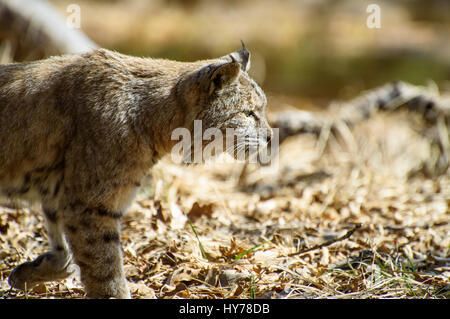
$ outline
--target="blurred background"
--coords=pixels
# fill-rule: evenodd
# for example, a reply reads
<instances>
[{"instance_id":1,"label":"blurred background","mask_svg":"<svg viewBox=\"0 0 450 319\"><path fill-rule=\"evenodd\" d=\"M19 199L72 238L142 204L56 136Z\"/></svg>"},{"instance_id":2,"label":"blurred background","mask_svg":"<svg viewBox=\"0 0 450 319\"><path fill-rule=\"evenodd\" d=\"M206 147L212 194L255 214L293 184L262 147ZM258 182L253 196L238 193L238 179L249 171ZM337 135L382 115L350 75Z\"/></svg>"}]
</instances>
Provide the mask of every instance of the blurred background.
<instances>
[{"instance_id":1,"label":"blurred background","mask_svg":"<svg viewBox=\"0 0 450 319\"><path fill-rule=\"evenodd\" d=\"M450 1L444 0L355 1L347 0L221 0L217 1L193 0L49 0L51 4L66 18L70 16L70 4L77 4L80 9L80 25L83 32L100 46L131 55L157 57L186 61L217 57L240 48L241 39L252 53L252 76L262 85L274 107L289 105L302 108L325 105L332 99L349 99L364 90L397 80L423 85L433 80L443 91L450 87ZM12 42L15 61L40 58L49 52L34 54L19 52L20 42L16 37ZM367 7L374 2L380 9L380 28L370 28L367 23L372 13Z\"/></svg>"}]
</instances>

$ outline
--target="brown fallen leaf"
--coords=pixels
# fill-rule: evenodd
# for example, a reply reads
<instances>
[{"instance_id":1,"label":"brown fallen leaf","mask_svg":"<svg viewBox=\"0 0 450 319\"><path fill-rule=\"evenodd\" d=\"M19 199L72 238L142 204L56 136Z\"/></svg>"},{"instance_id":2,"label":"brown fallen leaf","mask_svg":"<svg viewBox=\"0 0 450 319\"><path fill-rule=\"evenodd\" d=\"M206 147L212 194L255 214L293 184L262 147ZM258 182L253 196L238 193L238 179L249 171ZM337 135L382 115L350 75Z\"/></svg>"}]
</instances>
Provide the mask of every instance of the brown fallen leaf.
<instances>
[{"instance_id":1,"label":"brown fallen leaf","mask_svg":"<svg viewBox=\"0 0 450 319\"><path fill-rule=\"evenodd\" d=\"M195 202L190 210L187 215L192 220L194 220L204 215L208 217L211 217L214 210L214 204L207 204L201 205L197 202Z\"/></svg>"},{"instance_id":2,"label":"brown fallen leaf","mask_svg":"<svg viewBox=\"0 0 450 319\"><path fill-rule=\"evenodd\" d=\"M136 294L146 298L149 299L156 299L156 297L155 293L153 289L145 285L144 283L140 282L136 283L132 282L129 282L128 285L132 294Z\"/></svg>"}]
</instances>

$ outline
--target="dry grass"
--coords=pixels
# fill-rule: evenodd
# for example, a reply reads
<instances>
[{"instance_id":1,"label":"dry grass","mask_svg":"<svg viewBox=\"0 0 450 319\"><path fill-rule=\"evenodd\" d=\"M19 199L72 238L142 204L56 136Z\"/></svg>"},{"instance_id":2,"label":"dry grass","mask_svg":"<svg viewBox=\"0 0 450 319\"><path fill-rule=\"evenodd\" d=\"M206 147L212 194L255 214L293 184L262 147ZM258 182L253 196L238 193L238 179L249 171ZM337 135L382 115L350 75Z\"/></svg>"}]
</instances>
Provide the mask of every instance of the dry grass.
<instances>
[{"instance_id":1,"label":"dry grass","mask_svg":"<svg viewBox=\"0 0 450 319\"><path fill-rule=\"evenodd\" d=\"M430 179L418 176L411 178L406 177L428 156L427 139L418 133L407 113L377 115L349 131L345 141L329 136L325 152L314 137L305 135L290 138L281 145L279 168L246 166L244 171L241 163L220 164L216 163L185 167L164 160L157 165L138 199L123 221L123 248L127 276L133 298L448 298L450 271L450 181L449 173ZM2 208L0 219L0 293L6 298L83 298L83 290L76 274L64 282L43 284L28 292L10 291L6 277L19 263L33 259L48 248L42 218L36 209L20 209ZM302 253L297 252L328 242L325 246ZM341 238L358 224L362 225L345 239Z\"/></svg>"}]
</instances>

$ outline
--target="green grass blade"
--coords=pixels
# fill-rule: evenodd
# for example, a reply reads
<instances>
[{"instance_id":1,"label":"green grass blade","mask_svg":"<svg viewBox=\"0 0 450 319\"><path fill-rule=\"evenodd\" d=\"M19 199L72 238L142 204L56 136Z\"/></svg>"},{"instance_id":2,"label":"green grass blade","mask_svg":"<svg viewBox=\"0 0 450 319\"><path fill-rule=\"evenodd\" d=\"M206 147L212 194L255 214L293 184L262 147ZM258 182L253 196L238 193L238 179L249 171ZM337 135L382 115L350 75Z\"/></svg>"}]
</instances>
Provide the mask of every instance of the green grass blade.
<instances>
[{"instance_id":1,"label":"green grass blade","mask_svg":"<svg viewBox=\"0 0 450 319\"><path fill-rule=\"evenodd\" d=\"M250 278L250 282L249 287L250 297L251 299L255 299L255 289L254 285L255 285L253 273Z\"/></svg>"},{"instance_id":2,"label":"green grass blade","mask_svg":"<svg viewBox=\"0 0 450 319\"><path fill-rule=\"evenodd\" d=\"M204 259L208 259L207 256L205 249L204 249L202 244L200 240L197 232L191 221L188 218L188 222L192 229L197 239L202 255Z\"/></svg>"},{"instance_id":3,"label":"green grass blade","mask_svg":"<svg viewBox=\"0 0 450 319\"><path fill-rule=\"evenodd\" d=\"M233 261L237 261L249 253L254 251L258 249L265 244L271 241L272 240L267 240L262 243L255 246L243 252L242 252L234 257Z\"/></svg>"}]
</instances>

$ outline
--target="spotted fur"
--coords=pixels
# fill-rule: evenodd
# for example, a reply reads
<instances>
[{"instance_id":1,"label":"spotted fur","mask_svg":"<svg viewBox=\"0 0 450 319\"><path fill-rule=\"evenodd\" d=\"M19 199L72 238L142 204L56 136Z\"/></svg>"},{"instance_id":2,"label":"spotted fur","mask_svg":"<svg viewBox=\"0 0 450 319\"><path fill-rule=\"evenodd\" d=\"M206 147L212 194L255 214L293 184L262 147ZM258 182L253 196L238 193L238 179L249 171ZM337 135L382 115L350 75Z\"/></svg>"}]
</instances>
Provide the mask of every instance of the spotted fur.
<instances>
[{"instance_id":1,"label":"spotted fur","mask_svg":"<svg viewBox=\"0 0 450 319\"><path fill-rule=\"evenodd\" d=\"M51 250L33 261L19 265L11 274L9 280L11 286L23 289L44 281L66 278L69 264L73 261L81 268L81 278L88 297L97 298L130 298L123 269L120 241L120 219L132 201L143 177L158 160L170 151L175 142L171 140L171 130L183 126L192 130L194 120L203 119L204 127L237 128L249 134L262 127L270 131L265 116L266 97L261 89L247 74L250 63L250 53L244 49L217 59L192 62L183 62L133 57L102 49L79 55L60 56L34 62L0 66L0 192L11 198L18 197L41 202L51 242Z\"/></svg>"}]
</instances>

